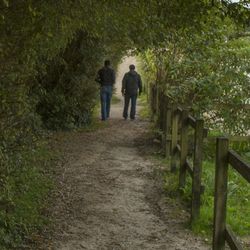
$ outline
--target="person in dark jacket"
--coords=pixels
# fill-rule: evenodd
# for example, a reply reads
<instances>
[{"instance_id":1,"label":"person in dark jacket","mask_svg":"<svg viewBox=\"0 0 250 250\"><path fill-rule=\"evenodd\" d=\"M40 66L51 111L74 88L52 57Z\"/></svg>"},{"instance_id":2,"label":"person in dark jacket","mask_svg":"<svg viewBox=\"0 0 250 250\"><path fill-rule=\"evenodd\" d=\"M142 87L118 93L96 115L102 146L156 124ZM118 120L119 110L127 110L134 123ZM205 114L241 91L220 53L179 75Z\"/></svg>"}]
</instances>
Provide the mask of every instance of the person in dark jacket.
<instances>
[{"instance_id":1,"label":"person in dark jacket","mask_svg":"<svg viewBox=\"0 0 250 250\"><path fill-rule=\"evenodd\" d=\"M99 70L97 76L96 81L100 83L100 91L101 111L101 119L104 121L109 118L110 114L110 108L111 100L112 96L113 86L115 83L115 72L110 66L111 64L109 60L105 60L104 65L104 67Z\"/></svg>"},{"instance_id":2,"label":"person in dark jacket","mask_svg":"<svg viewBox=\"0 0 250 250\"><path fill-rule=\"evenodd\" d=\"M122 81L122 94L124 97L124 106L123 115L124 119L128 119L128 110L130 101L131 99L130 119L133 120L135 119L136 109L136 103L138 92L139 90L139 95L141 94L142 90L142 83L140 75L135 71L135 67L134 65L130 65L129 67L130 71L126 73L125 74Z\"/></svg>"}]
</instances>

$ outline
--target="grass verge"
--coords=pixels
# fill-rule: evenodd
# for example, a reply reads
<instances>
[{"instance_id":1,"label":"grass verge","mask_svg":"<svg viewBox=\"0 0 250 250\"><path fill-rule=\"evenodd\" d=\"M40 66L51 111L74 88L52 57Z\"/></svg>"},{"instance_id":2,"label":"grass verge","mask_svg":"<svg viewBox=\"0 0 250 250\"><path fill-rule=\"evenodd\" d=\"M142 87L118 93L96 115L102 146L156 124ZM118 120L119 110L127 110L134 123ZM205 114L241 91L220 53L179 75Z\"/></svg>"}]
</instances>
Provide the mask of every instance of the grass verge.
<instances>
[{"instance_id":1,"label":"grass verge","mask_svg":"<svg viewBox=\"0 0 250 250\"><path fill-rule=\"evenodd\" d=\"M229 165L228 191L227 212L227 224L230 225L235 234L240 237L245 243L246 248L249 249L250 245L250 199L250 184L237 172ZM212 238L214 203L214 190L215 182L214 184L215 172L215 141L210 141L208 140L205 145L204 150L204 157L202 175L202 183L205 187L204 193L202 196L200 218L190 226L195 233L203 236L206 241L211 243ZM182 200L184 202L186 209L191 210L191 199L192 181L187 172L187 179L185 188L183 190L179 190L178 185L178 171L174 174L169 171L170 160L164 158L159 152L155 157L161 164L165 165L168 173L164 176L165 184L165 191L167 196L174 199ZM230 147L240 154L245 161L250 162L250 142L235 142L230 143ZM153 134L157 134L156 130Z\"/></svg>"},{"instance_id":2,"label":"grass verge","mask_svg":"<svg viewBox=\"0 0 250 250\"><path fill-rule=\"evenodd\" d=\"M227 212L227 222L238 236L247 237L247 239L250 235L250 184L238 173L229 165L228 191ZM214 199L214 190L215 166L214 153L211 154L215 149L214 145L206 145L206 160L203 162L202 183L205 187L205 191L202 197L202 202L200 214L200 218L193 224L191 226L194 232L207 238L212 238L213 221ZM189 206L190 208L191 200L192 180L187 173L187 180L186 185L182 192L178 192L178 174L165 175L165 188L168 195L176 196L176 197L181 195L182 199L186 202L188 208ZM249 147L245 146L248 143L239 143L234 143L229 146L242 154L244 159L249 162L250 160ZM164 164L170 164L166 159Z\"/></svg>"},{"instance_id":3,"label":"grass verge","mask_svg":"<svg viewBox=\"0 0 250 250\"><path fill-rule=\"evenodd\" d=\"M235 233L240 236L249 235L250 221L250 193L249 184L235 171L231 168L229 168L228 194L227 209L227 222L232 228ZM208 236L212 235L213 220L214 192L214 187L215 165L212 161L205 161L203 165L203 171L202 182L205 187L205 191L202 197L202 201L201 212L200 217L194 225L192 225L194 232ZM187 196L191 193L191 180L189 179L188 183L184 191Z\"/></svg>"}]
</instances>

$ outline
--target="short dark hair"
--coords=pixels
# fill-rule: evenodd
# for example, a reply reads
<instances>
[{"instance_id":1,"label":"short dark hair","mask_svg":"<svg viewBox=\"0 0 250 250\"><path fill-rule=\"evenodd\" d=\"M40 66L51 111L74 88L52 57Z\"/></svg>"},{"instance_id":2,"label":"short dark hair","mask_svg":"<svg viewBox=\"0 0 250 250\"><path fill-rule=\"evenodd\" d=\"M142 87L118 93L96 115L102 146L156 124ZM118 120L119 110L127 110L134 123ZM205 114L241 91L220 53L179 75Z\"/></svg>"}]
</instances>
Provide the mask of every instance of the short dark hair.
<instances>
[{"instance_id":1,"label":"short dark hair","mask_svg":"<svg viewBox=\"0 0 250 250\"><path fill-rule=\"evenodd\" d=\"M105 60L104 63L105 66L110 66L111 62L110 64L110 60Z\"/></svg>"},{"instance_id":2,"label":"short dark hair","mask_svg":"<svg viewBox=\"0 0 250 250\"><path fill-rule=\"evenodd\" d=\"M131 64L129 67L130 70L135 70L135 65Z\"/></svg>"}]
</instances>

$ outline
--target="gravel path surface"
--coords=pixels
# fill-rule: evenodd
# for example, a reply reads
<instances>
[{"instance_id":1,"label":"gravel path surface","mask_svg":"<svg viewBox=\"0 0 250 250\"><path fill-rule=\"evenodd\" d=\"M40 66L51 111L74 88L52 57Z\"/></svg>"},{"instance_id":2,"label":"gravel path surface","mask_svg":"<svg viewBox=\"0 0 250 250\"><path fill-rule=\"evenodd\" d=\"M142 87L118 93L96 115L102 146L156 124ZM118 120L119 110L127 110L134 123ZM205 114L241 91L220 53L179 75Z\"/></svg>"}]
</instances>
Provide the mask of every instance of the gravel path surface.
<instances>
[{"instance_id":1,"label":"gravel path surface","mask_svg":"<svg viewBox=\"0 0 250 250\"><path fill-rule=\"evenodd\" d=\"M194 236L185 226L189 219L189 215L177 204L164 194L162 175L164 169L151 159L152 147L152 139L149 135L149 123L137 117L136 121L125 121L121 118L122 110L122 102L112 106L111 119L107 123L105 127L94 132L72 132L59 135L56 143L64 156L63 164L57 167L58 175L58 191L55 197L54 206L51 212L55 220L54 230L43 249L70 250L86 249L93 250L119 250L124 249L128 250L175 249L181 250L210 249L202 240ZM118 78L119 80L128 66L135 59L127 58L120 68Z\"/></svg>"}]
</instances>

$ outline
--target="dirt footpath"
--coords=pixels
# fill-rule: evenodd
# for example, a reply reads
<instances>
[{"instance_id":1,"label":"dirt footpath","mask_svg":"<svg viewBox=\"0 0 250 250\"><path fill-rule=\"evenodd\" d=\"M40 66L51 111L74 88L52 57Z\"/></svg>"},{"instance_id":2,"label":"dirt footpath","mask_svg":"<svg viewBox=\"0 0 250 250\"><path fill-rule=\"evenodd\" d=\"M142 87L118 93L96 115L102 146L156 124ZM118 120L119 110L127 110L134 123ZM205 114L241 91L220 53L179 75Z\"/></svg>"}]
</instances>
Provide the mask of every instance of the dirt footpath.
<instances>
[{"instance_id":1,"label":"dirt footpath","mask_svg":"<svg viewBox=\"0 0 250 250\"><path fill-rule=\"evenodd\" d=\"M177 249L181 250L210 249L204 242L193 235L185 226L188 220L188 214L178 205L174 205L172 201L164 194L162 178L163 169L150 159L152 138L148 135L149 123L137 117L136 121L125 121L121 118L122 110L122 102L112 106L111 119L107 121L107 126L94 132L74 133L69 133L58 138L57 144L64 156L63 164L58 167L58 191L55 197L54 206L51 212L55 221L54 230L43 249L70 250L86 249L91 250L128 250Z\"/></svg>"}]
</instances>

